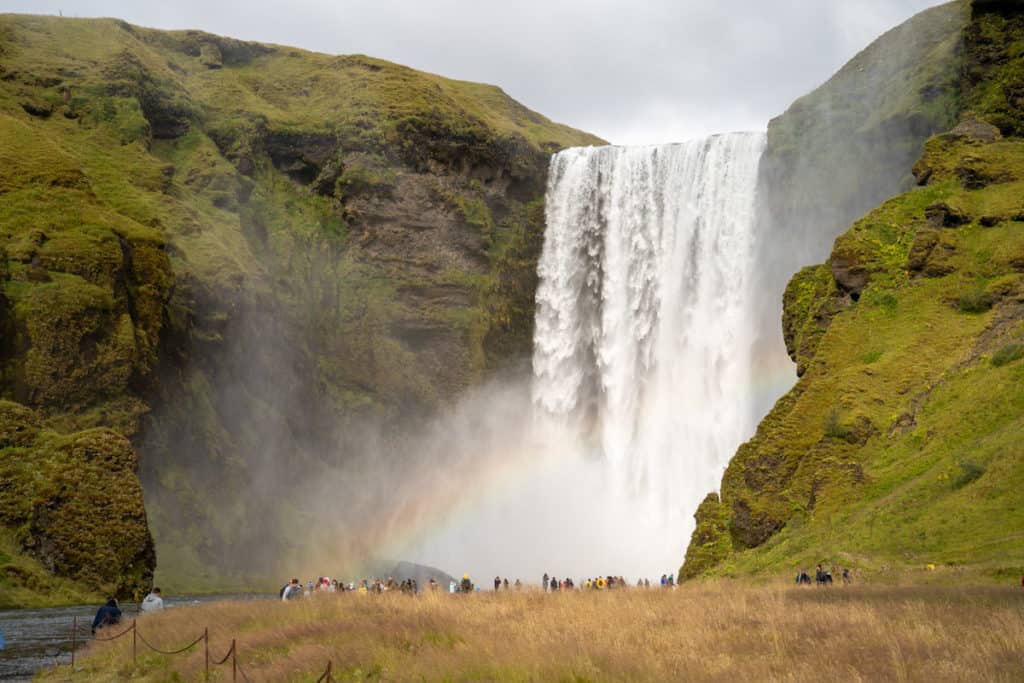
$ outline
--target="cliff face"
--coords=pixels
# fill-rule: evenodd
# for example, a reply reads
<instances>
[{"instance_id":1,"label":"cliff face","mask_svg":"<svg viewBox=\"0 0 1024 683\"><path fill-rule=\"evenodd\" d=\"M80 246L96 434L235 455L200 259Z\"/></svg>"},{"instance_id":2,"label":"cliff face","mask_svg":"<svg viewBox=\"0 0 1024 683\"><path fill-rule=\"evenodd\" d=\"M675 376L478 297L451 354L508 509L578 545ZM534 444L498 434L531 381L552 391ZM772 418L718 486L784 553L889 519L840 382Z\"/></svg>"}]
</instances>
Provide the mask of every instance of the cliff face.
<instances>
[{"instance_id":1,"label":"cliff face","mask_svg":"<svg viewBox=\"0 0 1024 683\"><path fill-rule=\"evenodd\" d=\"M801 268L821 262L831 251L832 243L853 221L886 199L913 186L910 170L929 136L949 129L956 122L959 96L959 58L968 9L964 2L952 2L923 12L878 38L819 88L795 101L785 113L769 122L766 149L759 168L758 199L758 275L761 317L760 329L772 332L758 343L762 363L785 363L778 317L780 299L790 277ZM778 367L773 374L783 374L787 368ZM798 363L797 374L805 369Z\"/></svg>"},{"instance_id":2,"label":"cliff face","mask_svg":"<svg viewBox=\"0 0 1024 683\"><path fill-rule=\"evenodd\" d=\"M793 103L785 113L769 122L767 147L759 170L762 224L773 234L778 231L793 239L770 255L777 260L796 249L800 266L818 262L830 247L833 239L856 219L888 198L913 186L910 168L921 153L924 141L931 135L947 130L957 121L959 91L959 58L968 8L964 2L951 2L918 14L900 26L888 31L848 62L828 82ZM795 270L788 267L785 278Z\"/></svg>"},{"instance_id":3,"label":"cliff face","mask_svg":"<svg viewBox=\"0 0 1024 683\"><path fill-rule=\"evenodd\" d=\"M161 561L173 574L197 577L205 566L236 570L232 548L244 543L278 551L268 540L288 533L272 527L263 464L281 472L309 471L328 458L344 458L333 435L368 421L395 422L436 409L486 373L523 358L530 346L536 258L540 247L548 154L561 147L602 142L527 110L494 87L450 80L362 56L331 56L189 32L160 32L109 20L77 20L7 15L0 17L0 358L3 372L0 396L22 407L1 412L3 421L27 408L43 434L37 441L1 446L4 501L29 494L36 509L62 505L59 493L23 480L36 461L71 462L57 441L102 440L132 439L111 447L106 481L97 473L96 487L119 486L141 515L125 520L138 544L107 578L75 574L40 548L57 542L49 527L29 524L26 510L2 509L14 546L90 589L138 590L154 565L139 488L121 485L135 480L136 452ZM77 544L102 544L98 530L83 528Z\"/></svg>"},{"instance_id":4,"label":"cliff face","mask_svg":"<svg viewBox=\"0 0 1024 683\"><path fill-rule=\"evenodd\" d=\"M740 448L723 477L720 500L709 497L702 506L681 575L740 574L837 563L879 573L934 564L964 565L986 576L1019 573L1024 558L1011 530L1021 527L1019 488L1024 465L1022 408L1024 380L1024 143L1019 136L1016 79L1024 70L1017 48L1024 31L1021 11L1006 3L980 3L967 9L955 61L959 125L928 140L916 164L907 166L916 186L866 214L836 240L828 262L799 271L785 291L783 325L786 345L802 376L761 423L755 436Z\"/></svg>"}]
</instances>

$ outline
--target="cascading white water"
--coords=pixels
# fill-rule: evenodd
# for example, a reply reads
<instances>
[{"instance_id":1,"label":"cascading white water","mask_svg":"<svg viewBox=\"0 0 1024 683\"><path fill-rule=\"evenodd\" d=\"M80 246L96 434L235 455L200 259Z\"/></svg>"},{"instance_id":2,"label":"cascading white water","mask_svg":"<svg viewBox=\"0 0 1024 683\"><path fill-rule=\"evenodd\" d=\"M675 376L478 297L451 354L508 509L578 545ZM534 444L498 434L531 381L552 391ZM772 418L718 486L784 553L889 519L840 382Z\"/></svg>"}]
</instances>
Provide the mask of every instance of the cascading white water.
<instances>
[{"instance_id":1,"label":"cascading white water","mask_svg":"<svg viewBox=\"0 0 1024 683\"><path fill-rule=\"evenodd\" d=\"M591 458L604 462L611 494L633 501L629 509L646 511L639 524L673 529L685 544L697 504L708 491L717 489L723 469L741 442L753 432L751 344L756 334L752 278L755 271L753 221L758 162L766 141L761 133L735 133L682 144L645 147L572 148L556 154L551 162L546 204L547 230L540 264L535 336L533 397L535 405L578 435Z\"/></svg>"},{"instance_id":2,"label":"cascading white water","mask_svg":"<svg viewBox=\"0 0 1024 683\"><path fill-rule=\"evenodd\" d=\"M533 376L529 389L508 379L481 388L442 425L439 444L463 454L422 492L413 489L404 499L428 510L435 500L451 507L440 528L417 538L403 550L403 557L484 577L500 575L535 581L544 573L577 578L608 574L652 578L678 569L693 528L692 515L704 494L717 488L725 464L753 428L752 346L759 321L752 289L756 271L753 220L757 167L765 142L764 134L730 134L690 143L652 147L568 149L552 157L546 202L547 228L539 267ZM532 400L533 415L522 408Z\"/></svg>"}]
</instances>

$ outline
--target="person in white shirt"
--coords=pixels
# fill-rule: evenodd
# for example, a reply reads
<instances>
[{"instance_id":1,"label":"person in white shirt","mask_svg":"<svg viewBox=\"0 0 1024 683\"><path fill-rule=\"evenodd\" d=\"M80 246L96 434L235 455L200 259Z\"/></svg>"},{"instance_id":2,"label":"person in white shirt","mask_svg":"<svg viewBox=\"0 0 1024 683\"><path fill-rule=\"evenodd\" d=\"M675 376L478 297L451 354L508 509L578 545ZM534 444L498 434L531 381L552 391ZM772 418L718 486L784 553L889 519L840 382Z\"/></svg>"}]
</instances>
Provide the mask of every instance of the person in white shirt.
<instances>
[{"instance_id":1,"label":"person in white shirt","mask_svg":"<svg viewBox=\"0 0 1024 683\"><path fill-rule=\"evenodd\" d=\"M161 611L164 607L164 603L161 594L161 589L158 587L154 587L150 593L145 597L140 607L141 611L147 613Z\"/></svg>"}]
</instances>

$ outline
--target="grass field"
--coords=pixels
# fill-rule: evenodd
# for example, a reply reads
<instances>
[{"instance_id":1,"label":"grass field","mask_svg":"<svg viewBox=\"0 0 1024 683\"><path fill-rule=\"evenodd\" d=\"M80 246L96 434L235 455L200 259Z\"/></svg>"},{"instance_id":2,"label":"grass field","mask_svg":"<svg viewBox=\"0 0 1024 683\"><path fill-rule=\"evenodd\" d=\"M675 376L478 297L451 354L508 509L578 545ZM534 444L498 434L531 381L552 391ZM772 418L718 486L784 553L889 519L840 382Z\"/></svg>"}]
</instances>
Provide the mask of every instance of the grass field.
<instances>
[{"instance_id":1,"label":"grass field","mask_svg":"<svg viewBox=\"0 0 1024 683\"><path fill-rule=\"evenodd\" d=\"M755 588L728 582L688 584L673 591L656 589L548 594L537 592L463 595L326 595L297 603L259 602L221 603L172 610L139 619L138 632L159 649L174 649L187 643L209 626L211 659L221 658L236 637L241 670L250 681L316 681L331 660L338 681L669 681L692 680L765 681L964 681L1024 681L1024 591L1013 587L865 586L799 589L783 585ZM79 670L72 676L69 666L44 674L43 680L203 680L204 656L201 644L187 653L168 657L148 652L140 642L138 661L133 667L130 635L117 641L91 644L79 658ZM231 680L231 666L215 667L211 680Z\"/></svg>"}]
</instances>

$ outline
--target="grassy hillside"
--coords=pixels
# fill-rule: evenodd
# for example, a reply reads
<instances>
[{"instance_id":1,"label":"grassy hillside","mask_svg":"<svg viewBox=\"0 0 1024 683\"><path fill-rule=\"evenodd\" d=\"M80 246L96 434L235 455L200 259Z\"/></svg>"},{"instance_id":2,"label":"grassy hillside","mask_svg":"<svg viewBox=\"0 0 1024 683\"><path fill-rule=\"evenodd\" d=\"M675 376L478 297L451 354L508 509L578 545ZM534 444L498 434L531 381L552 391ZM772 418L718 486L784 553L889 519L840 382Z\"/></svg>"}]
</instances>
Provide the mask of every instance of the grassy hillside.
<instances>
[{"instance_id":1,"label":"grassy hillside","mask_svg":"<svg viewBox=\"0 0 1024 683\"><path fill-rule=\"evenodd\" d=\"M130 439L136 449L161 563L208 585L233 567L235 545L265 548L257 563L276 553L273 504L254 510L245 502L266 493L254 473L269 462L305 471L346 453L329 439L343 423L423 413L441 405L490 370L516 360L528 350L548 153L566 146L602 142L531 112L493 86L454 81L363 56L333 56L185 31L159 32L116 21L1 15L0 37L0 397L31 410L47 434L74 436L104 427ZM0 445L3 500L27 494L45 508L62 509L56 492L26 479L42 461L74 465L40 444ZM21 551L39 559L54 537L4 506L0 518ZM134 476L135 452L95 490ZM82 525L75 543L102 544L105 539ZM152 570L152 549L140 551L113 573L140 561ZM300 505L291 504L293 524L306 524ZM147 533L145 516L135 520L131 533ZM19 583L17 572L3 570L0 582ZM98 582L81 576L82 590L99 589ZM60 576L76 576L59 565L51 566ZM131 505L142 508L137 487Z\"/></svg>"},{"instance_id":2,"label":"grassy hillside","mask_svg":"<svg viewBox=\"0 0 1024 683\"><path fill-rule=\"evenodd\" d=\"M991 81L1024 70L1018 45L1024 33L1023 14L996 5L975 8L966 29L960 92L966 108L956 129L930 139L913 171L918 186L872 210L836 240L828 263L803 269L786 288L784 325L787 346L803 377L761 423L754 438L742 446L725 473L720 496L709 496L697 513L698 524L681 575L791 573L821 561L855 567L863 574L889 575L935 565L956 577L966 573L1002 580L1023 574L1021 489L1024 473L1024 141L1008 111L1017 111L1012 88L994 97Z\"/></svg>"}]
</instances>

